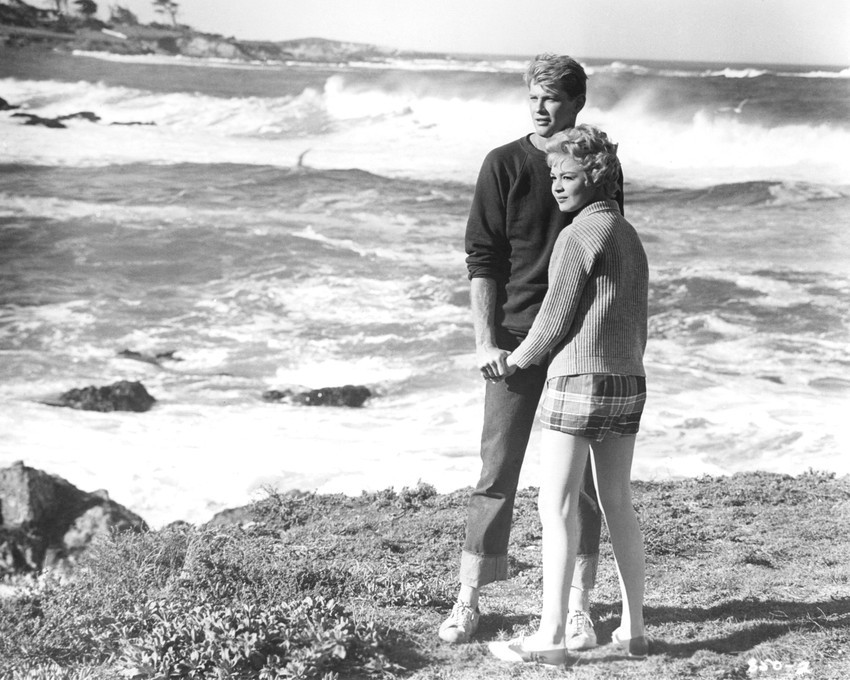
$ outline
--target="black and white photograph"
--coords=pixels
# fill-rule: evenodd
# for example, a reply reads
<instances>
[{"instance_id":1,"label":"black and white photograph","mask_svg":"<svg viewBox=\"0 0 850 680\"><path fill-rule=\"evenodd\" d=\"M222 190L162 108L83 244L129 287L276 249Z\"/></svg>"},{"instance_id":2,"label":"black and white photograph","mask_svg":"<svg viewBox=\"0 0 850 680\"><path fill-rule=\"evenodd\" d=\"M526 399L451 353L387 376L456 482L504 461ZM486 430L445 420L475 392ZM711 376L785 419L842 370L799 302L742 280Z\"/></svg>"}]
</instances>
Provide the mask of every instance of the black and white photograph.
<instances>
[{"instance_id":1,"label":"black and white photograph","mask_svg":"<svg viewBox=\"0 0 850 680\"><path fill-rule=\"evenodd\" d=\"M850 678L850 356L850 5L842 0L683 0L516 3L510 0L310 0L0 0L0 680L364 678L455 680L562 677L649 680Z\"/></svg>"}]
</instances>

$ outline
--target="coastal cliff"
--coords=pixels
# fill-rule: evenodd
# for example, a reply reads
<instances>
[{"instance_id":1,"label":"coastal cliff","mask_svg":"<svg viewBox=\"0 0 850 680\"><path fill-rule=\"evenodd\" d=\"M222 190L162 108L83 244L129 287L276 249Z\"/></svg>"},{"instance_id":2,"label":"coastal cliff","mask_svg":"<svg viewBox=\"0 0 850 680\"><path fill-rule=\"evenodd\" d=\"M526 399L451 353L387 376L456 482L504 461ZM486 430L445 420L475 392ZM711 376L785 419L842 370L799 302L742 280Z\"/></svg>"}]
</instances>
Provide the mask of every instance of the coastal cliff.
<instances>
[{"instance_id":1,"label":"coastal cliff","mask_svg":"<svg viewBox=\"0 0 850 680\"><path fill-rule=\"evenodd\" d=\"M406 52L367 44L335 41L321 38L307 38L279 41L249 41L198 31L186 25L138 24L107 23L91 18L73 17L37 9L22 2L0 5L0 48L39 48L65 52L80 51L95 51L126 55L159 55L225 59L241 61L297 61L321 63L340 63L352 61L378 62L397 57L436 57L430 54Z\"/></svg>"}]
</instances>

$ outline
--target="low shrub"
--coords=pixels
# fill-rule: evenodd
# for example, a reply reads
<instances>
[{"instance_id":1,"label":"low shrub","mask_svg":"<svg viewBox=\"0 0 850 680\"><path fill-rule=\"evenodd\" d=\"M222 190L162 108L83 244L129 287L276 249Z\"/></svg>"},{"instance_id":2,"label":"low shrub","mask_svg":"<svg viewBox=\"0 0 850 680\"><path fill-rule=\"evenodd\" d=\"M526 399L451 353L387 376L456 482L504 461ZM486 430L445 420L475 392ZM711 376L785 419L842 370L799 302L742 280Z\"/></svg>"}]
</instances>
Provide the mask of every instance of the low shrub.
<instances>
[{"instance_id":1,"label":"low shrub","mask_svg":"<svg viewBox=\"0 0 850 680\"><path fill-rule=\"evenodd\" d=\"M322 598L307 598L295 604L285 603L263 607L241 603L226 606L218 603L205 603L191 607L180 601L157 601L135 606L122 628L123 648L116 661L124 677L134 680L165 678L256 678L260 680L329 678L333 673L353 671L368 675L391 675L398 667L391 664L380 650L381 639L373 623L357 623L336 601ZM141 632L134 632L140 623Z\"/></svg>"}]
</instances>

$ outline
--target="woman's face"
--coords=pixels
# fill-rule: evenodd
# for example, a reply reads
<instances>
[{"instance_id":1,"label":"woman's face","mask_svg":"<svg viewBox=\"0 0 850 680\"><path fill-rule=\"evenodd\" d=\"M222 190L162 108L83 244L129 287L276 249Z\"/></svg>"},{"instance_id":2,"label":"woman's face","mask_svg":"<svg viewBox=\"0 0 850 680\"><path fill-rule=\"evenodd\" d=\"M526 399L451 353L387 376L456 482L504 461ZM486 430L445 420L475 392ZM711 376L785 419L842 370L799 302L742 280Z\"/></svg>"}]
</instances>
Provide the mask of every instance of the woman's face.
<instances>
[{"instance_id":1,"label":"woman's face","mask_svg":"<svg viewBox=\"0 0 850 680\"><path fill-rule=\"evenodd\" d=\"M552 166L550 176L552 183L552 193L558 203L559 208L561 212L575 212L594 200L597 193L596 188L590 185L584 169L574 160L570 157L563 157Z\"/></svg>"}]
</instances>

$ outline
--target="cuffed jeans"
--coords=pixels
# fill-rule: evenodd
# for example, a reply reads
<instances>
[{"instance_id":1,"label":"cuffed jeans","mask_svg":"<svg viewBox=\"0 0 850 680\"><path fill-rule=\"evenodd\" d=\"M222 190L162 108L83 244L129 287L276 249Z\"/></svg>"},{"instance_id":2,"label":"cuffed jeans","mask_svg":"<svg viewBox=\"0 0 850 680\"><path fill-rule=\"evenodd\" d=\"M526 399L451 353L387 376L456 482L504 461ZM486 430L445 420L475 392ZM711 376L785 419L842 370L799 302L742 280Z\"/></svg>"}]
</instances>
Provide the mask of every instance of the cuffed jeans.
<instances>
[{"instance_id":1,"label":"cuffed jeans","mask_svg":"<svg viewBox=\"0 0 850 680\"><path fill-rule=\"evenodd\" d=\"M483 429L481 443L482 472L469 501L465 540L461 558L460 581L463 585L479 588L489 583L508 578L507 551L520 472L538 405L546 380L546 366L530 366L501 381L486 383ZM577 562L573 586L587 590L594 586L601 528L601 515L589 462L585 472L584 488L579 501L579 539ZM499 339L499 347L513 351L521 339L507 336Z\"/></svg>"}]
</instances>

